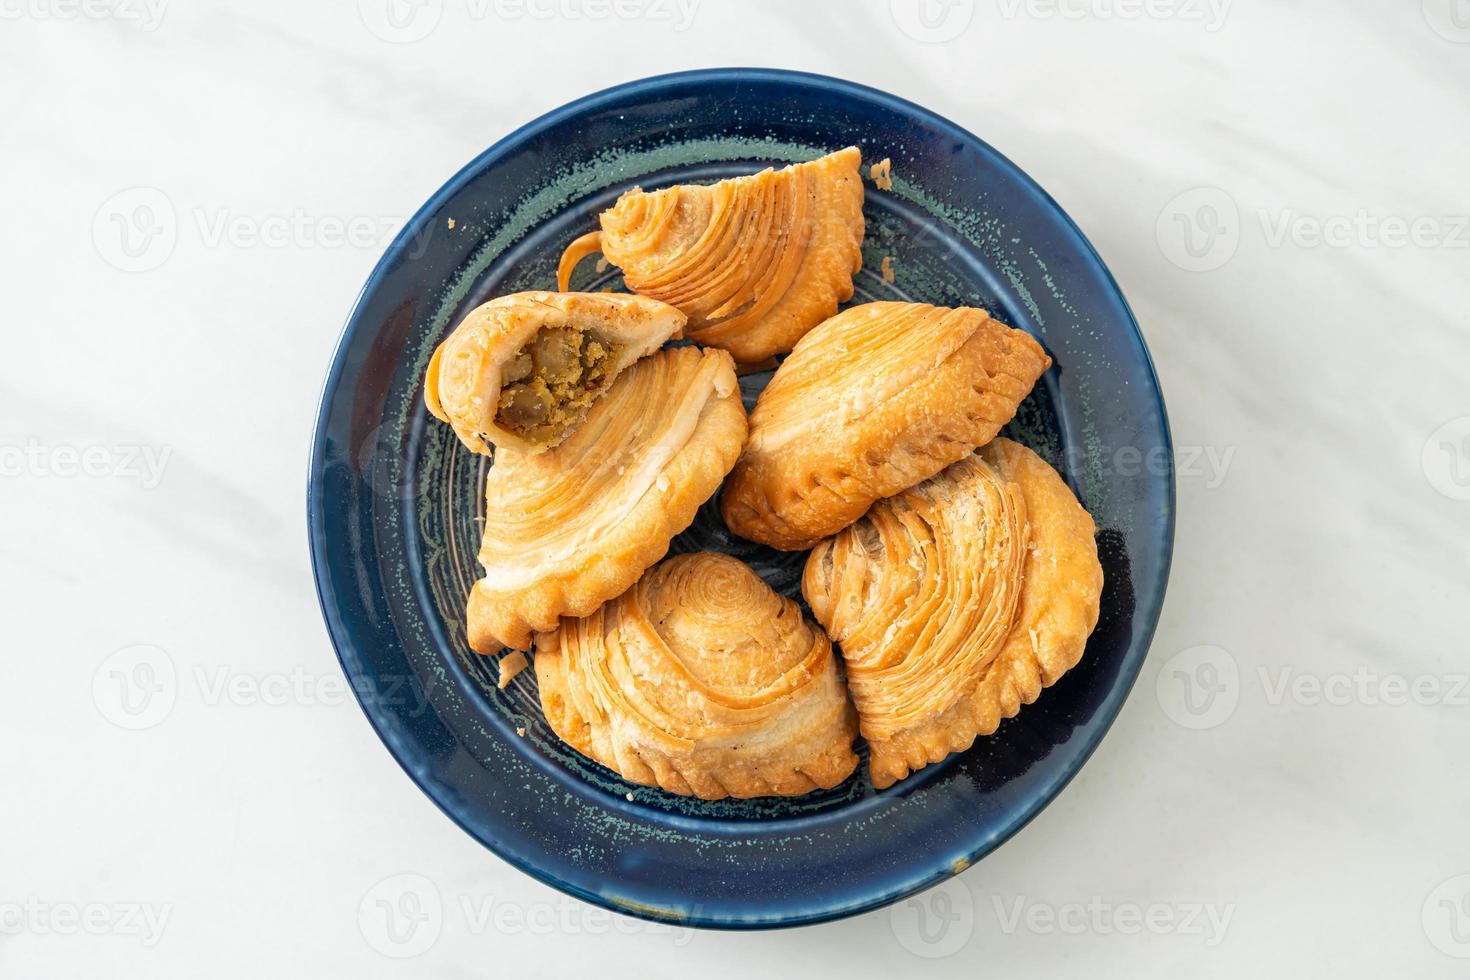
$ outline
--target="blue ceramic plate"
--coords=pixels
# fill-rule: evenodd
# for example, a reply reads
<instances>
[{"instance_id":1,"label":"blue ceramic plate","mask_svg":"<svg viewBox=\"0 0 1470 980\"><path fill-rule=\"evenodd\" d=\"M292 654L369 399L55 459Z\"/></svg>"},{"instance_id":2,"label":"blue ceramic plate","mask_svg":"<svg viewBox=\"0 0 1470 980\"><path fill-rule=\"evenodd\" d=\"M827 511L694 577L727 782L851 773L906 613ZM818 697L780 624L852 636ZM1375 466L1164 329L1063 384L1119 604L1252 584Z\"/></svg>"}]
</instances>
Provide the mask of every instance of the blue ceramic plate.
<instances>
[{"instance_id":1,"label":"blue ceramic plate","mask_svg":"<svg viewBox=\"0 0 1470 980\"><path fill-rule=\"evenodd\" d=\"M1174 534L1172 454L1163 403L1145 346L1113 279L1079 230L1038 186L982 140L917 106L847 81L791 72L735 69L669 75L622 85L552 112L499 141L448 182L414 217L374 270L349 318L325 383L311 464L308 507L312 555L322 611L345 672L384 743L414 780L450 817L501 857L567 893L621 912L703 926L762 927L816 922L879 907L950 876L992 850L1035 816L1079 770L1113 720L1138 672L1160 612ZM422 375L431 352L465 312L496 294L551 287L560 250L625 189L722 178L820 155L852 143L871 161L892 158L894 187L867 192L865 261L853 302L894 299L983 306L1038 337L1056 361L1007 431L1057 465L1096 520L1107 583L1100 622L1081 664L993 736L881 793L860 772L837 789L793 800L702 802L631 784L564 747L544 724L530 670L499 691L493 661L470 653L462 636L466 595L478 572L475 560L485 460L468 453L422 407ZM802 555L784 555L731 537L709 506L672 551L718 548L745 558L781 592L796 598ZM575 288L617 287L616 271L598 274L586 263ZM770 375L743 378L748 406ZM884 256L892 257L893 283L879 273Z\"/></svg>"}]
</instances>

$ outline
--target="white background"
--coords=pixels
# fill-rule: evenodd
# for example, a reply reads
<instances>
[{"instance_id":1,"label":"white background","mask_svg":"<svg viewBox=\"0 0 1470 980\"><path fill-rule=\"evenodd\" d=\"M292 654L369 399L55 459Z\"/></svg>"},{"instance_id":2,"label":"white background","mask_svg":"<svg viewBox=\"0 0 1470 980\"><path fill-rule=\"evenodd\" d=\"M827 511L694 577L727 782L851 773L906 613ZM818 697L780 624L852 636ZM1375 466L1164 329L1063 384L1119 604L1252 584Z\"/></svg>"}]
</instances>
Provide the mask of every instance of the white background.
<instances>
[{"instance_id":1,"label":"white background","mask_svg":"<svg viewBox=\"0 0 1470 980\"><path fill-rule=\"evenodd\" d=\"M380 0L335 3L0 0L0 324L0 587L7 629L0 675L0 976L213 977L432 976L735 977L792 975L1010 977L1465 976L1470 932L1470 691L1465 687L1470 527L1470 4L1457 0L931 0L926 21L911 2L593 2L425 0L393 31ZM1156 359L1180 453L1178 542L1167 606L1138 686L1095 758L1052 807L981 865L915 903L820 927L764 934L694 933L619 919L564 899L483 851L414 788L343 693L313 594L304 534L304 472L317 395L345 313L394 228L460 166L513 127L590 90L667 70L743 64L801 68L860 80L924 104L980 135L1032 174L1080 223L1120 281ZM403 944L384 932L381 900L400 903L421 898L421 927ZM143 714L129 714L119 676L159 690Z\"/></svg>"}]
</instances>

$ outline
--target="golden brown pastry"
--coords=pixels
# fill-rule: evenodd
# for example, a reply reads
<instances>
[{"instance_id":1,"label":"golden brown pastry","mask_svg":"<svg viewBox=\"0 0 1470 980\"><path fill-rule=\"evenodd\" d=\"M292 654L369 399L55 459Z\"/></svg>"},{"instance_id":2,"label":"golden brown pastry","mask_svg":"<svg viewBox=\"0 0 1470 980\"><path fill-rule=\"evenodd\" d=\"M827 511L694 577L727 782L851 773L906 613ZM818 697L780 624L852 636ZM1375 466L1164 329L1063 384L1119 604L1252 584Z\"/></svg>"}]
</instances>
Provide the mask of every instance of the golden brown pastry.
<instances>
[{"instance_id":1,"label":"golden brown pastry","mask_svg":"<svg viewBox=\"0 0 1470 980\"><path fill-rule=\"evenodd\" d=\"M582 258L598 251L622 271L627 288L678 307L689 316L688 336L701 344L726 349L741 363L753 363L790 350L797 340L853 295L852 277L860 268L864 224L860 150L852 146L816 160L707 185L683 184L656 191L630 190L600 216L600 229L569 245L558 270L560 289L567 289L573 269Z\"/></svg>"},{"instance_id":2,"label":"golden brown pastry","mask_svg":"<svg viewBox=\"0 0 1470 980\"><path fill-rule=\"evenodd\" d=\"M804 572L803 591L815 615L841 649L861 731L871 747L870 771L874 785L881 789L926 765L969 747L977 735L988 735L1078 662L1098 618L1103 577L1097 554L1093 521L1055 471L1031 450L1002 437L924 483L874 505L865 517L813 550Z\"/></svg>"},{"instance_id":3,"label":"golden brown pastry","mask_svg":"<svg viewBox=\"0 0 1470 980\"><path fill-rule=\"evenodd\" d=\"M670 540L691 523L699 506L713 494L736 459L747 427L732 360L725 352L682 347L660 352L633 364L590 409L584 421L556 449L535 455L500 448L487 476L484 533L479 559L486 574L472 589L467 610L469 644L478 652L491 654L503 646L529 650L532 630L553 630L561 616L587 616L603 602L622 593L666 553Z\"/></svg>"},{"instance_id":4,"label":"golden brown pastry","mask_svg":"<svg viewBox=\"0 0 1470 980\"><path fill-rule=\"evenodd\" d=\"M534 453L556 446L586 414L589 407L628 365L659 348L667 339L678 336L686 317L670 306L649 298L617 294L525 292L499 297L472 310L434 353L426 373L425 402L435 417L451 424L461 441L472 450L489 456L491 445Z\"/></svg>"},{"instance_id":5,"label":"golden brown pastry","mask_svg":"<svg viewBox=\"0 0 1470 980\"><path fill-rule=\"evenodd\" d=\"M756 573L735 558L712 552L674 556L647 574L632 589L584 619L566 619L555 632L537 635L535 666L544 713L555 732L572 747L632 781L706 799L798 795L839 784L857 767L852 745L857 725L827 636L804 619L797 604L774 593Z\"/></svg>"},{"instance_id":6,"label":"golden brown pastry","mask_svg":"<svg viewBox=\"0 0 1470 980\"><path fill-rule=\"evenodd\" d=\"M855 522L873 502L921 482L990 440L1009 419L1051 361L1034 339L991 318L984 310L882 301L853 307L823 323L801 340L761 394L750 420L751 430L744 452L721 497L726 524L738 535L784 550L801 550Z\"/></svg>"}]
</instances>

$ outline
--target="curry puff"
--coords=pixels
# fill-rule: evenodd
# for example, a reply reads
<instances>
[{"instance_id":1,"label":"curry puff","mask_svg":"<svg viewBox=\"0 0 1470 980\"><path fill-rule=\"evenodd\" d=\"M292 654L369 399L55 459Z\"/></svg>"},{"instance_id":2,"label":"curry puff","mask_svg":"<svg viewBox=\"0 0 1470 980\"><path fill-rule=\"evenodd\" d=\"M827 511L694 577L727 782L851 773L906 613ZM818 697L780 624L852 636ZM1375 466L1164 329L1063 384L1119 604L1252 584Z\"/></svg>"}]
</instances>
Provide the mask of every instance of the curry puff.
<instances>
[{"instance_id":1,"label":"curry puff","mask_svg":"<svg viewBox=\"0 0 1470 980\"><path fill-rule=\"evenodd\" d=\"M855 770L858 760L852 749L857 724L827 635L804 619L798 604L775 593L755 572L735 558L713 552L673 557L648 573L635 587L584 619L566 619L556 631L537 636L535 667L544 714L556 734L575 749L634 782L704 799L792 796L838 785Z\"/></svg>"},{"instance_id":2,"label":"curry puff","mask_svg":"<svg viewBox=\"0 0 1470 980\"><path fill-rule=\"evenodd\" d=\"M472 588L467 611L469 643L477 652L492 653L503 647L529 650L532 632L554 629L562 616L588 616L602 603L621 594L665 554L672 538L691 524L700 505L714 494L737 457L746 432L746 420L732 360L726 352L679 347L639 360L622 373L560 446L537 455L500 447L486 477L484 530L479 559L485 574Z\"/></svg>"},{"instance_id":3,"label":"curry puff","mask_svg":"<svg viewBox=\"0 0 1470 980\"><path fill-rule=\"evenodd\" d=\"M752 411L748 443L722 494L722 512L732 532L782 550L802 550L856 521L872 503L925 480L992 439L1011 418L1051 360L1026 332L1008 327L978 308L947 308L914 303L882 302L852 307L810 331L778 369Z\"/></svg>"},{"instance_id":4,"label":"curry puff","mask_svg":"<svg viewBox=\"0 0 1470 980\"><path fill-rule=\"evenodd\" d=\"M606 392L618 374L680 332L686 317L674 308L649 298L615 294L524 292L504 296L481 305L468 314L431 357L425 380L425 402L435 416L451 425L461 441L472 450L489 456L492 446L537 454L555 446L584 418L593 402Z\"/></svg>"},{"instance_id":5,"label":"curry puff","mask_svg":"<svg viewBox=\"0 0 1470 980\"><path fill-rule=\"evenodd\" d=\"M1002 437L922 484L874 505L865 517L811 552L804 572L803 592L815 615L841 650L862 733L870 745L870 777L881 789L995 731L1001 719L1013 716L1078 662L1098 618L1103 575L1096 548L1093 521L1054 469L1030 450Z\"/></svg>"},{"instance_id":6,"label":"curry puff","mask_svg":"<svg viewBox=\"0 0 1470 980\"><path fill-rule=\"evenodd\" d=\"M755 363L788 351L809 330L834 313L853 293L852 277L861 268L864 227L860 150L853 146L818 159L706 185L683 184L655 191L631 190L600 216L600 229L571 243L558 269L559 289L567 290L573 270L582 258L598 252L621 270L628 289L673 305L689 316L687 335L700 344L727 349L740 363Z\"/></svg>"}]
</instances>

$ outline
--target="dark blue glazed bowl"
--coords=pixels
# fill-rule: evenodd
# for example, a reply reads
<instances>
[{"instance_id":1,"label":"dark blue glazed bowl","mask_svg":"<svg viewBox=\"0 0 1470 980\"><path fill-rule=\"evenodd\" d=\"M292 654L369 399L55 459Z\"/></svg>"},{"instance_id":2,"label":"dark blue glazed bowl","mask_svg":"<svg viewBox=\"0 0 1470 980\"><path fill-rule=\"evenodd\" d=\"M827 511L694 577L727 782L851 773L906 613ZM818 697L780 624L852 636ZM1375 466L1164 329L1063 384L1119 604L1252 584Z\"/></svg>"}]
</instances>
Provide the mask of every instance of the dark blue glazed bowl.
<instances>
[{"instance_id":1,"label":"dark blue glazed bowl","mask_svg":"<svg viewBox=\"0 0 1470 980\"><path fill-rule=\"evenodd\" d=\"M701 926L751 928L818 922L881 906L958 873L1027 824L1079 770L1113 720L1137 675L1159 615L1171 555L1174 515L1172 452L1163 404L1147 351L1118 287L1082 234L1044 191L983 141L917 106L847 81L789 71L730 69L669 75L622 85L552 112L504 138L461 171L415 215L372 273L348 321L324 387L307 493L310 541L322 611L341 662L376 730L411 777L452 819L506 860L569 894L625 913ZM467 310L493 296L527 288L552 288L560 250L625 188L721 178L850 146L860 145L868 162L892 158L894 188L868 191L866 261L853 302L892 298L984 306L1039 338L1056 361L1007 432L1056 464L1096 519L1106 580L1101 619L1081 664L993 736L883 792L875 792L862 771L835 790L792 800L701 802L630 784L561 745L541 718L532 671L498 691L493 661L470 653L463 638L464 601L475 577L484 460L465 451L422 407L422 376L430 352ZM731 537L709 505L672 550L715 548L737 554L793 598L803 555L783 555ZM574 287L618 286L616 272L594 274L588 263ZM770 375L743 378L748 406ZM879 273L884 257L891 258L892 284Z\"/></svg>"}]
</instances>

